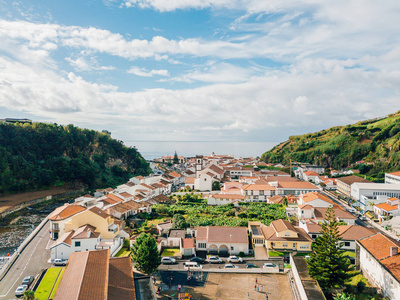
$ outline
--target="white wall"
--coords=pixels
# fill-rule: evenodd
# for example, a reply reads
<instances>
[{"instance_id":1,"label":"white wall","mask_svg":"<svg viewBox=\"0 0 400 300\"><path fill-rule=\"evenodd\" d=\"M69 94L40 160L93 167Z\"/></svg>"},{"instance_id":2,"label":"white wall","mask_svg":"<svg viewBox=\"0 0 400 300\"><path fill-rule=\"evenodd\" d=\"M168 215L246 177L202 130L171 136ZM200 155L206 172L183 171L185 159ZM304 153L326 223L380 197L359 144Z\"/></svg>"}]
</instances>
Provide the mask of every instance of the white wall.
<instances>
[{"instance_id":1,"label":"white wall","mask_svg":"<svg viewBox=\"0 0 400 300\"><path fill-rule=\"evenodd\" d=\"M51 260L54 261L54 259L64 259L64 260L68 259L71 253L71 247L63 243L60 244L56 246L51 249Z\"/></svg>"},{"instance_id":2,"label":"white wall","mask_svg":"<svg viewBox=\"0 0 400 300\"><path fill-rule=\"evenodd\" d=\"M362 247L360 247L360 266L364 276L365 276L375 285L382 289L385 297L389 297L391 299L397 299L400 294L400 284L390 273L386 271L380 263L370 254Z\"/></svg>"}]
</instances>

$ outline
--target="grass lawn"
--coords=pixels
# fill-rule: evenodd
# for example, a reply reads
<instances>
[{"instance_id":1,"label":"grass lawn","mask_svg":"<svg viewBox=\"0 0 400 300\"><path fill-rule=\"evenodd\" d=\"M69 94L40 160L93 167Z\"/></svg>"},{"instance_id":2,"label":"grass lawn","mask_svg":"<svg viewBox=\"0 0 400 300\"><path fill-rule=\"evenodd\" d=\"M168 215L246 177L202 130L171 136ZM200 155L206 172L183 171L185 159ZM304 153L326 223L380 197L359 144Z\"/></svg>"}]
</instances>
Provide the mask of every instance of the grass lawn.
<instances>
[{"instance_id":1,"label":"grass lawn","mask_svg":"<svg viewBox=\"0 0 400 300\"><path fill-rule=\"evenodd\" d=\"M58 278L54 286L53 290L51 294L50 299L53 299L57 290L58 286L60 282L65 269L66 268L62 268L62 269Z\"/></svg>"},{"instance_id":2,"label":"grass lawn","mask_svg":"<svg viewBox=\"0 0 400 300\"><path fill-rule=\"evenodd\" d=\"M268 251L269 256L272 257L279 257L284 256L284 253L283 252L275 251Z\"/></svg>"},{"instance_id":3,"label":"grass lawn","mask_svg":"<svg viewBox=\"0 0 400 300\"><path fill-rule=\"evenodd\" d=\"M163 257L166 256L180 256L180 249L174 248L166 248L168 249L164 249L161 256Z\"/></svg>"},{"instance_id":4,"label":"grass lawn","mask_svg":"<svg viewBox=\"0 0 400 300\"><path fill-rule=\"evenodd\" d=\"M355 252L351 251L346 251L345 253L344 251L344 256L351 257L355 257Z\"/></svg>"},{"instance_id":5,"label":"grass lawn","mask_svg":"<svg viewBox=\"0 0 400 300\"><path fill-rule=\"evenodd\" d=\"M117 254L116 253L115 257L122 257L129 256L131 252L131 251L126 248L122 247L124 248L121 248Z\"/></svg>"},{"instance_id":6,"label":"grass lawn","mask_svg":"<svg viewBox=\"0 0 400 300\"><path fill-rule=\"evenodd\" d=\"M346 282L346 285L357 286L357 284L359 281L363 281L366 285L367 286L371 286L368 283L368 281L362 274L357 271L352 271L351 274L354 274L354 276L350 278L350 280Z\"/></svg>"},{"instance_id":7,"label":"grass lawn","mask_svg":"<svg viewBox=\"0 0 400 300\"><path fill-rule=\"evenodd\" d=\"M306 252L299 252L294 256L310 256L311 254L312 253Z\"/></svg>"},{"instance_id":8,"label":"grass lawn","mask_svg":"<svg viewBox=\"0 0 400 300\"><path fill-rule=\"evenodd\" d=\"M60 276L58 277L59 274L61 275L65 268L61 267L53 267L48 269L39 286L35 293L35 297L39 300L47 300L49 297L51 292L52 292L53 286L58 286L59 280L62 277ZM53 290L54 293L56 291L54 290Z\"/></svg>"},{"instance_id":9,"label":"grass lawn","mask_svg":"<svg viewBox=\"0 0 400 300\"><path fill-rule=\"evenodd\" d=\"M165 218L163 217L161 218L154 219L152 220L148 220L147 222L147 226L149 227L158 225L160 223L165 222Z\"/></svg>"}]
</instances>

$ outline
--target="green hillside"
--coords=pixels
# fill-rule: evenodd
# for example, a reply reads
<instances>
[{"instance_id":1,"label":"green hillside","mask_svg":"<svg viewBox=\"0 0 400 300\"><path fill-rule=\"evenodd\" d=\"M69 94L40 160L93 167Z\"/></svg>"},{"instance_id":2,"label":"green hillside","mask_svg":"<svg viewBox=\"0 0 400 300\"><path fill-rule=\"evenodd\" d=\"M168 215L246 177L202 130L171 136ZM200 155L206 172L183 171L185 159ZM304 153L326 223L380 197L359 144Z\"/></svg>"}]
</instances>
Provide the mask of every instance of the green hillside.
<instances>
[{"instance_id":1,"label":"green hillside","mask_svg":"<svg viewBox=\"0 0 400 300\"><path fill-rule=\"evenodd\" d=\"M135 175L147 175L150 171L148 164L136 149L124 146L121 141L114 140L110 137L109 133L77 128L72 125L64 126L55 124L35 123L0 123L0 194L34 190L50 186L61 185L65 183L77 183L82 184L89 188L102 188L118 184Z\"/></svg>"},{"instance_id":2,"label":"green hillside","mask_svg":"<svg viewBox=\"0 0 400 300\"><path fill-rule=\"evenodd\" d=\"M399 169L400 159L400 111L381 119L362 121L352 125L334 127L314 133L306 134L298 136L292 136L286 141L276 146L272 149L262 155L262 161L275 163L282 162L289 165L290 160L321 165L336 169L348 166L357 161L362 160L375 163L373 166L366 166L369 174L377 174L387 170L395 170Z\"/></svg>"}]
</instances>

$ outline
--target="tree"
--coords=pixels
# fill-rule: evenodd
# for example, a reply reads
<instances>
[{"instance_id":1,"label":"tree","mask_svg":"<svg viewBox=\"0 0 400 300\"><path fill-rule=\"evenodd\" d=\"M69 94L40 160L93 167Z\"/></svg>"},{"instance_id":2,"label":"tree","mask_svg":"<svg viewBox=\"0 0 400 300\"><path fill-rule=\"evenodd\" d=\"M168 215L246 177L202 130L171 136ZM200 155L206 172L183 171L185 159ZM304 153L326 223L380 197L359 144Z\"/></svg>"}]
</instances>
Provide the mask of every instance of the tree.
<instances>
[{"instance_id":1,"label":"tree","mask_svg":"<svg viewBox=\"0 0 400 300\"><path fill-rule=\"evenodd\" d=\"M184 229L188 227L188 225L183 215L181 214L176 214L173 216L172 227L174 229Z\"/></svg>"},{"instance_id":2,"label":"tree","mask_svg":"<svg viewBox=\"0 0 400 300\"><path fill-rule=\"evenodd\" d=\"M316 239L312 246L313 252L309 261L309 273L313 278L317 280L322 288L325 289L333 288L337 286L343 286L345 281L351 277L348 272L353 270L349 260L344 254L345 250L340 249L344 245L340 241L338 226L338 223L336 219L334 209L330 206L326 212L322 226L321 235Z\"/></svg>"},{"instance_id":3,"label":"tree","mask_svg":"<svg viewBox=\"0 0 400 300\"><path fill-rule=\"evenodd\" d=\"M213 191L218 190L220 190L220 182L218 181L214 181L212 185L212 189Z\"/></svg>"},{"instance_id":4,"label":"tree","mask_svg":"<svg viewBox=\"0 0 400 300\"><path fill-rule=\"evenodd\" d=\"M336 294L333 298L335 300L355 300L355 296L350 294L342 293L338 293L340 294Z\"/></svg>"},{"instance_id":5,"label":"tree","mask_svg":"<svg viewBox=\"0 0 400 300\"><path fill-rule=\"evenodd\" d=\"M178 156L176 150L174 156L173 160L173 164L179 164L179 161Z\"/></svg>"},{"instance_id":6,"label":"tree","mask_svg":"<svg viewBox=\"0 0 400 300\"><path fill-rule=\"evenodd\" d=\"M140 271L148 275L153 273L158 267L161 263L161 258L157 246L155 239L151 235L147 233L142 233L136 240L132 247L132 252L131 257L136 263L135 268Z\"/></svg>"},{"instance_id":7,"label":"tree","mask_svg":"<svg viewBox=\"0 0 400 300\"><path fill-rule=\"evenodd\" d=\"M35 294L34 291L28 290L26 290L23 295L23 298L21 299L26 300L34 300L38 298L35 298Z\"/></svg>"}]
</instances>

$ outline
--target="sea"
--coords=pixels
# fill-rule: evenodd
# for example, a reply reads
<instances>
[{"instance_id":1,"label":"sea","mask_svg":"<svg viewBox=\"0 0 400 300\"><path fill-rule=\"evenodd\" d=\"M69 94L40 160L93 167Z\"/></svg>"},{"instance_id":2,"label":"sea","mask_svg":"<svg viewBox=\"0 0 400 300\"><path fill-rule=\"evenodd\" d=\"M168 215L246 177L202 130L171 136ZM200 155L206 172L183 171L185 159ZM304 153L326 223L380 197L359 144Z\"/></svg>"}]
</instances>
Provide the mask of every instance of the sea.
<instances>
[{"instance_id":1,"label":"sea","mask_svg":"<svg viewBox=\"0 0 400 300\"><path fill-rule=\"evenodd\" d=\"M196 155L210 155L214 153L217 155L233 155L236 157L261 157L262 154L275 146L279 142L238 142L212 141L214 142L206 141L123 141L126 146L136 147L138 150L146 160L151 160L155 158L159 158L166 155L174 155L175 151L176 151L178 155L186 157L192 157Z\"/></svg>"}]
</instances>

